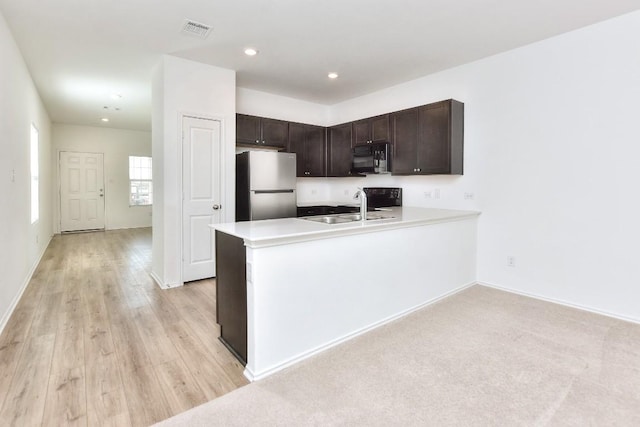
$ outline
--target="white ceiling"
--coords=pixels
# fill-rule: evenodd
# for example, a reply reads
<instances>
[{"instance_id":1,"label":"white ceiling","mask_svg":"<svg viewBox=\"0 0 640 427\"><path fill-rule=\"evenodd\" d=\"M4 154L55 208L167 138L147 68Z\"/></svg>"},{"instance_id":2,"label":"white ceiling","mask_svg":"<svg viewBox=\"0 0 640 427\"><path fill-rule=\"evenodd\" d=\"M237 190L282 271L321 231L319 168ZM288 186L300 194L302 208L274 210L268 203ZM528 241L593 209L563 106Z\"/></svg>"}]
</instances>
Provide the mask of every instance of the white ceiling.
<instances>
[{"instance_id":1,"label":"white ceiling","mask_svg":"<svg viewBox=\"0 0 640 427\"><path fill-rule=\"evenodd\" d=\"M0 8L16 40L52 120L56 122L149 130L151 118L151 72L162 54L169 54L237 71L237 82L239 86L329 105L415 78L534 42L638 9L639 0L278 0L0 0ZM185 18L212 25L214 30L206 40L180 34ZM261 53L252 59L242 54L246 46L256 47ZM337 81L326 78L329 71L339 72ZM122 100L112 100L109 95L114 92L122 94ZM112 120L106 126L98 120L106 115Z\"/></svg>"}]
</instances>

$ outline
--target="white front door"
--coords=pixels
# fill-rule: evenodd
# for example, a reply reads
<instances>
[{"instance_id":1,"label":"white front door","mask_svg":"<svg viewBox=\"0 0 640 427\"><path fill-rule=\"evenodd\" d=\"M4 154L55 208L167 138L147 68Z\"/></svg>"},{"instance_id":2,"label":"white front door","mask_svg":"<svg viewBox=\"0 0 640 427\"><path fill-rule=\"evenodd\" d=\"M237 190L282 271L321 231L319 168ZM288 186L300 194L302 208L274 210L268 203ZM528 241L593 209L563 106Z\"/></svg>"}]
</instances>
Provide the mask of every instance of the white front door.
<instances>
[{"instance_id":1,"label":"white front door","mask_svg":"<svg viewBox=\"0 0 640 427\"><path fill-rule=\"evenodd\" d=\"M215 276L214 232L207 225L220 222L221 210L229 207L221 206L221 125L220 121L188 117L183 117L183 258L182 281L186 282Z\"/></svg>"},{"instance_id":2,"label":"white front door","mask_svg":"<svg viewBox=\"0 0 640 427\"><path fill-rule=\"evenodd\" d=\"M60 152L59 164L60 174L60 228L62 232L105 229L105 206L103 153Z\"/></svg>"}]
</instances>

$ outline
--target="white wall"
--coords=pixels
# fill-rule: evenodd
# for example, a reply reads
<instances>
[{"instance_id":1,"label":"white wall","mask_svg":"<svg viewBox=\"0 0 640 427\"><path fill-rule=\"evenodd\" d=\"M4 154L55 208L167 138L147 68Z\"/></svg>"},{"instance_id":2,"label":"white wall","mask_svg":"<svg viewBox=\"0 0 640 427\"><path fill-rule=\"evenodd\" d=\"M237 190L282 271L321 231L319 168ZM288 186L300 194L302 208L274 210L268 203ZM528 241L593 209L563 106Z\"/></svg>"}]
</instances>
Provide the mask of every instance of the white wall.
<instances>
[{"instance_id":1,"label":"white wall","mask_svg":"<svg viewBox=\"0 0 640 427\"><path fill-rule=\"evenodd\" d=\"M53 124L53 145L54 149L53 166L56 175L55 182L59 184L59 152L66 151L104 153L105 199L105 223L106 229L112 229L146 227L151 226L151 206L129 206L129 172L128 168L129 156L151 156L151 132L96 127L59 124ZM58 185L56 185L54 204L54 231L58 233L60 229Z\"/></svg>"},{"instance_id":2,"label":"white wall","mask_svg":"<svg viewBox=\"0 0 640 427\"><path fill-rule=\"evenodd\" d=\"M165 55L154 72L153 89L152 147L154 166L153 246L152 275L162 288L182 285L181 268L182 248L181 217L182 204L181 157L182 150L181 139L181 118L183 114L221 120L223 132L222 151L223 167L222 221L229 222L235 220L235 137L236 91L234 71Z\"/></svg>"},{"instance_id":3,"label":"white wall","mask_svg":"<svg viewBox=\"0 0 640 427\"><path fill-rule=\"evenodd\" d=\"M479 255L479 280L528 293L584 306L640 321L640 289L637 285L640 275L637 244L640 238L637 163L640 156L640 129L638 125L638 101L640 97L640 57L636 41L640 39L640 11L482 62L471 68L465 77L475 89L470 98L479 112L474 123L476 138L482 148L479 159L478 184L482 198L483 221L481 227ZM516 267L505 267L506 255L516 256Z\"/></svg>"},{"instance_id":4,"label":"white wall","mask_svg":"<svg viewBox=\"0 0 640 427\"><path fill-rule=\"evenodd\" d=\"M251 380L259 379L372 328L395 319L473 283L476 276L476 217L459 220L407 228L402 228L279 245L260 247L247 246L247 314L248 361L244 374ZM365 258L377 252L384 258L384 265L392 268L371 268ZM415 250L422 247L421 254Z\"/></svg>"},{"instance_id":5,"label":"white wall","mask_svg":"<svg viewBox=\"0 0 640 427\"><path fill-rule=\"evenodd\" d=\"M329 124L336 124L449 98L465 102L465 176L401 177L386 176L342 179L300 179L297 193L302 200L349 199L357 185L398 185L404 188L405 205L478 209L482 211L479 228L478 278L482 282L541 297L640 321L640 289L635 285L640 275L637 245L640 240L637 164L640 157L640 132L637 103L640 98L640 59L636 44L640 37L640 11L537 43L332 106L329 113ZM516 257L516 267L506 266L507 255ZM474 200L464 200L464 193L474 193Z\"/></svg>"},{"instance_id":6,"label":"white wall","mask_svg":"<svg viewBox=\"0 0 640 427\"><path fill-rule=\"evenodd\" d=\"M327 126L329 118L329 106L318 104L295 99L254 90L238 87L236 91L237 101L237 113L268 117L288 121Z\"/></svg>"},{"instance_id":7,"label":"white wall","mask_svg":"<svg viewBox=\"0 0 640 427\"><path fill-rule=\"evenodd\" d=\"M47 245L52 235L51 156L51 123L30 76L29 72L1 13L0 15L0 120L0 196L2 201L0 205L0 333L3 328ZM39 131L39 148L40 182L39 197L40 209L39 220L32 225L30 221L30 127L32 122Z\"/></svg>"}]
</instances>

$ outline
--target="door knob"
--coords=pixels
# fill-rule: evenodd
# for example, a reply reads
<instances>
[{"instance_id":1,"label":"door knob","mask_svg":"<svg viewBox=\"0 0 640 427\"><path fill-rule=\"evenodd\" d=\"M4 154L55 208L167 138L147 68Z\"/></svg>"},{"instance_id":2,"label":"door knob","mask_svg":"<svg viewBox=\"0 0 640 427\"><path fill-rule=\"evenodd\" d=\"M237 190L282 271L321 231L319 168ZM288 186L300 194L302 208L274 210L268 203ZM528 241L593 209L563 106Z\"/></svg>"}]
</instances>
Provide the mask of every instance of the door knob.
<instances>
[{"instance_id":1,"label":"door knob","mask_svg":"<svg viewBox=\"0 0 640 427\"><path fill-rule=\"evenodd\" d=\"M216 204L214 204L212 208L214 209L212 210L218 210L222 207L220 205Z\"/></svg>"}]
</instances>

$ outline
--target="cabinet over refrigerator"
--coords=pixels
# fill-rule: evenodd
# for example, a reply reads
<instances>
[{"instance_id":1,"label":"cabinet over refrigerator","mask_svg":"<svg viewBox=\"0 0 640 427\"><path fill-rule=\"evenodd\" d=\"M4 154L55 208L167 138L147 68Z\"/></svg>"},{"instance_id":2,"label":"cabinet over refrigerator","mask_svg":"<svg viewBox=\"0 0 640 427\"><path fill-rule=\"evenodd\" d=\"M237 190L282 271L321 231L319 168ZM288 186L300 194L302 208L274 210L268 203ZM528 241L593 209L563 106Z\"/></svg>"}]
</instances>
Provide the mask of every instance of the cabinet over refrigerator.
<instances>
[{"instance_id":1,"label":"cabinet over refrigerator","mask_svg":"<svg viewBox=\"0 0 640 427\"><path fill-rule=\"evenodd\" d=\"M236 155L236 221L244 221L296 217L297 210L296 201L296 154L267 151L248 151Z\"/></svg>"}]
</instances>

